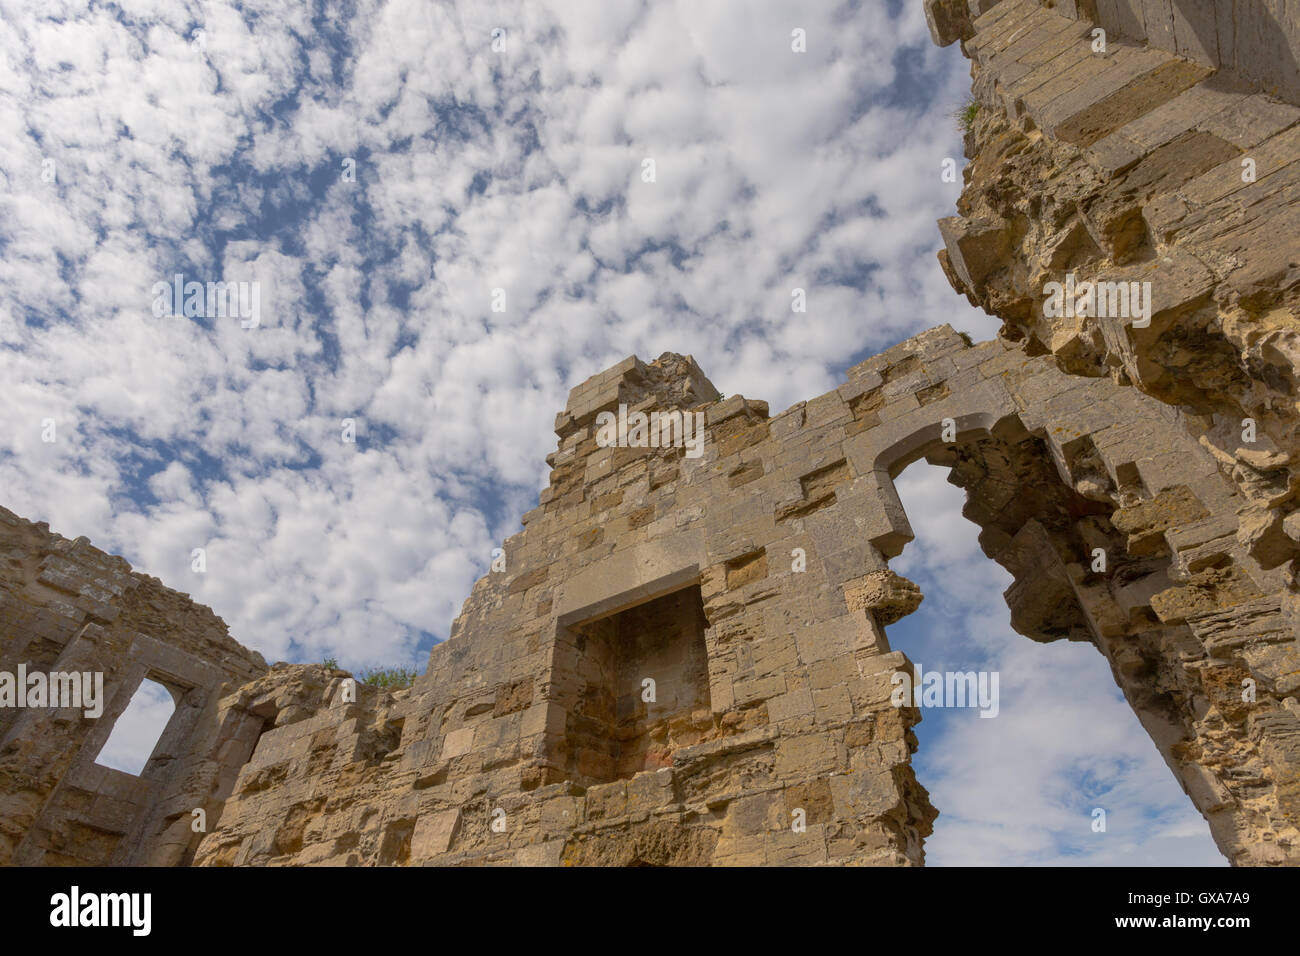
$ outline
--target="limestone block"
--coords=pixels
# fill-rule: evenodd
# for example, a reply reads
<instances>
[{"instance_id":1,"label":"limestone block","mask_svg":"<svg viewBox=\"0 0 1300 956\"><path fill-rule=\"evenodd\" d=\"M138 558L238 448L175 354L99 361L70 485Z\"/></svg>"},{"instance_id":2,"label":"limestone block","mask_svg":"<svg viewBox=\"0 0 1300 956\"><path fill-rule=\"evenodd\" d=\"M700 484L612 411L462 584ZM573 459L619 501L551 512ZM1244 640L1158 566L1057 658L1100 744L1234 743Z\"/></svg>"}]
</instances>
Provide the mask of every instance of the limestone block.
<instances>
[{"instance_id":1,"label":"limestone block","mask_svg":"<svg viewBox=\"0 0 1300 956\"><path fill-rule=\"evenodd\" d=\"M412 862L419 862L449 852L459 830L461 815L459 807L443 810L423 813L417 818L412 838L410 855Z\"/></svg>"},{"instance_id":2,"label":"limestone block","mask_svg":"<svg viewBox=\"0 0 1300 956\"><path fill-rule=\"evenodd\" d=\"M839 767L839 755L835 743L823 734L806 734L800 736L778 739L776 746L776 757L775 770L779 776L786 779L814 774L831 772Z\"/></svg>"},{"instance_id":3,"label":"limestone block","mask_svg":"<svg viewBox=\"0 0 1300 956\"><path fill-rule=\"evenodd\" d=\"M635 774L627 783L627 808L629 813L645 812L668 806L676 801L676 796L674 772L671 767Z\"/></svg>"},{"instance_id":4,"label":"limestone block","mask_svg":"<svg viewBox=\"0 0 1300 956\"><path fill-rule=\"evenodd\" d=\"M469 752L473 746L475 734L475 727L465 727L449 732L445 738L441 756L444 760L453 758Z\"/></svg>"},{"instance_id":5,"label":"limestone block","mask_svg":"<svg viewBox=\"0 0 1300 956\"><path fill-rule=\"evenodd\" d=\"M991 272L1001 267L1009 247L1010 226L1004 221L993 217L971 220L958 217L949 217L939 221L939 227L951 264L966 285L977 291Z\"/></svg>"},{"instance_id":6,"label":"limestone block","mask_svg":"<svg viewBox=\"0 0 1300 956\"><path fill-rule=\"evenodd\" d=\"M921 604L923 597L918 586L889 569L872 572L858 580L847 583L844 587L846 603L851 610L869 610L879 625L886 626L913 612Z\"/></svg>"},{"instance_id":7,"label":"limestone block","mask_svg":"<svg viewBox=\"0 0 1300 956\"><path fill-rule=\"evenodd\" d=\"M815 824L807 827L805 832L796 832L788 828L769 832L764 836L765 850L765 861L767 865L778 866L814 865L827 859L824 824Z\"/></svg>"},{"instance_id":8,"label":"limestone block","mask_svg":"<svg viewBox=\"0 0 1300 956\"><path fill-rule=\"evenodd\" d=\"M560 866L564 848L564 840L551 840L543 842L535 843L521 848L515 854L514 865L522 867L555 867Z\"/></svg>"}]
</instances>

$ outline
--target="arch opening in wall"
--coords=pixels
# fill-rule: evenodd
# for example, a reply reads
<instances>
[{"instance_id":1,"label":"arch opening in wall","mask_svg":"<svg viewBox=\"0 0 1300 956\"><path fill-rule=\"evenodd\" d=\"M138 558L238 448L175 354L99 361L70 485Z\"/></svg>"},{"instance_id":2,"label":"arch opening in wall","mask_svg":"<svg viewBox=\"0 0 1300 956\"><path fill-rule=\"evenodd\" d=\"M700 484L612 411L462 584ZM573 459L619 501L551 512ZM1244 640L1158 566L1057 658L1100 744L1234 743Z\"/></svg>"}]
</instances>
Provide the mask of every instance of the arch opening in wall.
<instances>
[{"instance_id":1,"label":"arch opening in wall","mask_svg":"<svg viewBox=\"0 0 1300 956\"><path fill-rule=\"evenodd\" d=\"M94 760L96 764L136 776L142 775L176 709L176 692L155 680L146 678L142 680L126 708L118 717L107 740Z\"/></svg>"},{"instance_id":2,"label":"arch opening in wall","mask_svg":"<svg viewBox=\"0 0 1300 956\"><path fill-rule=\"evenodd\" d=\"M1111 573L1160 576L1159 560L1129 558L1109 521L1114 503L1081 495L1102 480L1093 470L1081 477L1088 455L1057 463L1045 442L1005 419L997 427L967 432L951 447L929 441L908 451L902 463L884 461L905 514L916 522L903 537L912 541L889 567L918 584L926 598L917 612L887 626L888 645L908 656L923 683L937 675L942 690L921 706L912 769L940 812L925 846L927 864L1224 864L1205 824L1120 690L1105 655L1083 645L1096 642L1089 617L1075 589L1105 586L1085 560L1095 543L1110 550ZM963 703L951 689L975 686L974 699ZM993 700L986 703L977 691L995 686ZM1053 646L1038 648L1019 635Z\"/></svg>"}]
</instances>

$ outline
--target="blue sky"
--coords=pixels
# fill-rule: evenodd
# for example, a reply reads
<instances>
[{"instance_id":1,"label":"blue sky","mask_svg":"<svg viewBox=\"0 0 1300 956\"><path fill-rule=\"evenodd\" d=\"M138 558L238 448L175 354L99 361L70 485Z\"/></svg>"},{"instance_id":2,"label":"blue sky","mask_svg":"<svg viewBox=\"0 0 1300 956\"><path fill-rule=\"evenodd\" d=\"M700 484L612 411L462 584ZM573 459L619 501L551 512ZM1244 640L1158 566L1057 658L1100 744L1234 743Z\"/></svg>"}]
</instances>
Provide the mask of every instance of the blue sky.
<instances>
[{"instance_id":1,"label":"blue sky","mask_svg":"<svg viewBox=\"0 0 1300 956\"><path fill-rule=\"evenodd\" d=\"M83 535L217 610L240 641L274 659L422 666L502 539L514 533L545 483L554 416L572 386L631 354L691 353L723 392L765 399L775 411L834 387L850 364L941 321L987 340L998 325L952 292L937 265L937 218L951 213L960 185L940 182L941 161L962 156L953 113L969 92L968 65L957 50L933 47L918 2L475 2L141 2L24 4L0 4L0 380L0 502L69 536ZM152 314L152 285L180 273L189 281L257 282L261 323ZM808 313L790 313L794 287L807 289ZM343 420L355 421L356 442L341 440ZM192 571L193 549L204 549L206 571ZM793 30L806 35L806 53L792 51ZM494 290L505 292L505 311L492 312ZM1005 622L1000 598L984 609Z\"/></svg>"}]
</instances>

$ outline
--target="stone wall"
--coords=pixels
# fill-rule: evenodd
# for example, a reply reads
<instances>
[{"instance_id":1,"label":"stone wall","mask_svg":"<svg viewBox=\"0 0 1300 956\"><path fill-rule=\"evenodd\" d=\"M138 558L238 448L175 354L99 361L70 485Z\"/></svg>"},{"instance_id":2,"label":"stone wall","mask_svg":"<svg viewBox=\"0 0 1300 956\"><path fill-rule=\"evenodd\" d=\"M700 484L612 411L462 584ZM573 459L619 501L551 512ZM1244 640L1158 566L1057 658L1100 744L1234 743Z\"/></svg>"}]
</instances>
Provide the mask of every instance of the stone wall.
<instances>
[{"instance_id":1,"label":"stone wall","mask_svg":"<svg viewBox=\"0 0 1300 956\"><path fill-rule=\"evenodd\" d=\"M959 214L939 223L946 247L939 259L955 289L1003 321L1001 336L1035 354L1050 354L1062 371L1130 385L1169 405L1177 421L1215 460L1239 493L1234 516L1210 512L1260 568L1283 572L1273 600L1282 610L1270 653L1295 664L1296 578L1300 555L1300 422L1296 400L1296 369L1300 351L1300 119L1299 99L1300 10L1279 0L1062 0L928 0L926 6L935 40L943 45L959 39L971 62L974 104ZM1141 328L1122 315L1064 315L1047 307L1046 289L1069 278L1075 282L1150 283L1150 325ZM1234 609L1215 621L1187 621L1206 648L1254 639L1255 612ZM1208 574L1208 566L1190 558L1184 568ZM1280 687L1284 698L1296 689L1288 679ZM1097 25L1109 32L1100 46Z\"/></svg>"},{"instance_id":2,"label":"stone wall","mask_svg":"<svg viewBox=\"0 0 1300 956\"><path fill-rule=\"evenodd\" d=\"M1298 861L1300 722L1295 699L1300 675L1283 571L1264 569L1236 539L1241 494L1169 406L1108 378L1067 375L1051 357L1003 339L975 346L941 326L852 368L840 388L771 417L762 401L720 397L690 357L632 358L577 387L557 422L551 479L520 533L504 542L505 567L482 578L412 689L390 693L318 666L265 665L233 643L211 613L90 547L4 514L6 663L103 666L114 689L102 724L55 712L8 715L0 761L7 858L16 863L111 862L212 865L604 864L919 864L936 812L910 767L918 709L893 704L894 677L912 665L889 646L886 628L920 604L921 593L887 566L912 536L892 479L919 458L949 467L986 552L1016 577L1006 594L1014 629L1032 639L1092 642L1225 853L1238 864ZM136 680L153 675L188 699L139 779L94 766L93 758ZM685 447L601 447L597 415L618 410L702 413L706 429L698 458ZM1096 548L1109 556L1105 573L1091 570Z\"/></svg>"},{"instance_id":3,"label":"stone wall","mask_svg":"<svg viewBox=\"0 0 1300 956\"><path fill-rule=\"evenodd\" d=\"M228 751L221 757L213 753L212 720L221 697L267 670L264 660L229 637L225 625L210 611L149 577L132 572L126 562L96 549L83 538L70 541L0 508L0 671L15 675L21 663L29 671L102 673L105 701L101 717L87 717L84 708L0 708L0 862L25 865L179 863L191 841L191 809L206 806L224 760L227 771L248 756ZM177 707L143 773L136 777L93 762L141 682L149 677L171 691Z\"/></svg>"},{"instance_id":4,"label":"stone wall","mask_svg":"<svg viewBox=\"0 0 1300 956\"><path fill-rule=\"evenodd\" d=\"M940 260L956 290L1004 321L1002 334L1035 352L1050 352L1067 372L1128 383L1178 409L1185 426L1218 460L1243 497L1240 541L1263 566L1284 568L1293 579L1300 550L1300 475L1296 455L1300 445L1295 372L1300 342L1300 110L1231 74L1144 44L1113 40L1102 53L1092 47L1091 25L1031 0L1004 0L962 27L964 49L971 58L977 111L965 145L970 162L956 216L939 223L946 247ZM1043 290L1069 275L1081 282L1149 283L1153 316L1145 329L1113 317L1076 318L1048 314ZM1287 31L1269 33L1274 41L1298 48L1294 10ZM1277 5L1255 4L1253 17Z\"/></svg>"},{"instance_id":5,"label":"stone wall","mask_svg":"<svg viewBox=\"0 0 1300 956\"><path fill-rule=\"evenodd\" d=\"M1054 0L1040 4L1059 16L1104 28L1110 35L1136 41L1220 71L1231 72L1274 96L1300 104L1300 69L1297 65L1297 52L1300 48L1300 11L1291 0ZM1003 0L926 0L926 12L936 44L945 45L974 37L976 19Z\"/></svg>"},{"instance_id":6,"label":"stone wall","mask_svg":"<svg viewBox=\"0 0 1300 956\"><path fill-rule=\"evenodd\" d=\"M735 395L722 401L690 358L631 359L576 388L559 419L551 480L521 533L505 541L506 569L483 577L411 692L348 706L324 677L287 695L310 716L265 735L195 861L204 865L251 863L775 864L808 863L918 864L936 812L909 767L917 709L892 705L893 676L911 665L888 645L885 627L917 606L921 595L887 567L911 535L892 477L920 457L951 467L988 554L1017 576L1007 595L1014 628L1033 639L1093 642L1226 854L1239 864L1298 860L1295 690L1300 682L1292 629L1281 612L1281 573L1262 569L1235 541L1236 490L1167 406L1108 379L1074 377L1011 342L971 346L944 326L852 368L842 387L770 418L766 404ZM601 448L596 440L597 413L619 407L704 412L705 452L695 460L678 448ZM695 594L703 605L704 676L691 661ZM618 662L609 642L630 630L656 636L658 655L624 642ZM635 693L653 678L665 720L656 717ZM1240 691L1247 676L1260 686L1257 702L1243 706ZM266 687L302 679L287 667L263 680ZM1089 570L1097 546L1111 556L1107 574ZM362 726L383 746L359 746ZM806 831L792 830L795 810L804 810Z\"/></svg>"}]
</instances>

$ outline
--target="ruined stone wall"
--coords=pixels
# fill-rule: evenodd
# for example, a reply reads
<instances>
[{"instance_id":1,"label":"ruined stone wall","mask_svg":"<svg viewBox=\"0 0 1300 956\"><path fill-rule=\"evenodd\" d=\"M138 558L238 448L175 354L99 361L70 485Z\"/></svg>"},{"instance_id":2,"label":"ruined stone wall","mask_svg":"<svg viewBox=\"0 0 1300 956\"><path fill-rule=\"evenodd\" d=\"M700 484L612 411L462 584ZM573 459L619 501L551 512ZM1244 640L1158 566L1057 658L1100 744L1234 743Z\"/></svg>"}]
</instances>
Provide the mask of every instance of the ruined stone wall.
<instances>
[{"instance_id":1,"label":"ruined stone wall","mask_svg":"<svg viewBox=\"0 0 1300 956\"><path fill-rule=\"evenodd\" d=\"M1034 354L1050 354L1065 372L1132 385L1176 409L1178 422L1210 453L1239 493L1236 514L1214 518L1263 569L1281 569L1270 655L1295 671L1296 577L1300 552L1300 418L1297 414L1296 369L1300 351L1300 108L1300 12L1276 0L970 0L928 0L926 6L936 43L960 42L971 63L975 109L966 140L967 167L957 216L939 223L946 247L939 259L955 289L1003 320L1002 336ZM1047 283L1150 282L1150 325L1140 328L1121 315L1062 315L1045 307ZM1210 648L1252 639L1259 619L1253 611L1233 611L1216 622L1188 621ZM1194 557L1183 564L1203 574L1209 566ZM1283 698L1295 691L1293 680L1282 681Z\"/></svg>"},{"instance_id":2,"label":"ruined stone wall","mask_svg":"<svg viewBox=\"0 0 1300 956\"><path fill-rule=\"evenodd\" d=\"M1235 541L1236 490L1167 406L1106 378L1078 378L1008 342L971 346L945 326L854 367L840 388L770 418L765 404L736 395L721 401L691 359L668 355L649 365L632 358L576 389L559 420L551 481L521 533L505 541L506 569L483 577L410 693L355 706L339 702L337 685L319 681L295 695L310 716L263 736L196 863L918 864L936 812L909 767L917 710L891 704L892 677L911 665L888 645L885 627L919 604L920 594L887 568L911 535L891 479L921 457L951 467L986 551L1017 577L1007 594L1014 628L1036 640L1090 640L1109 659L1118 682L1226 854L1239 863L1296 862L1299 723L1291 697L1300 681L1292 633L1280 610L1281 574L1262 570ZM699 459L678 448L598 447L596 413L619 407L703 411L707 437ZM367 724L384 746L356 749L352 728ZM636 696L645 678L655 679L659 711ZM699 604L703 611L703 673L693 650ZM1106 574L1089 570L1097 546L1111 556ZM1256 703L1241 704L1241 679L1260 685ZM269 688L299 672L287 667L262 681ZM806 832L790 827L796 808L806 813Z\"/></svg>"},{"instance_id":3,"label":"ruined stone wall","mask_svg":"<svg viewBox=\"0 0 1300 956\"><path fill-rule=\"evenodd\" d=\"M264 660L229 637L225 625L210 611L149 577L133 572L123 558L106 555L81 538L71 541L0 508L0 671L15 675L21 663L30 671L102 673L105 699L102 716L88 718L84 708L0 708L0 864L40 865L179 862L191 839L191 809L204 807L217 775L211 728L220 697L267 670ZM177 707L143 773L136 777L93 762L141 682L149 677L171 691Z\"/></svg>"},{"instance_id":4,"label":"ruined stone wall","mask_svg":"<svg viewBox=\"0 0 1300 956\"><path fill-rule=\"evenodd\" d=\"M1102 53L1092 44L1093 23L1066 3L1049 8L1035 0L1004 0L964 23L938 18L971 56L977 114L965 141L969 164L957 216L940 222L946 248L940 259L955 289L1003 320L1003 336L1025 341L1030 352L1050 352L1065 371L1128 383L1178 409L1187 429L1216 457L1243 497L1239 539L1265 568L1282 567L1293 580L1300 551L1300 482L1296 371L1300 340L1300 109L1243 79L1243 73L1170 52L1170 45L1111 39ZM1139 328L1121 318L1048 315L1043 289L1069 275L1081 282L1148 282L1153 303L1149 327ZM1230 10L1240 38L1266 36L1257 62L1293 67L1300 34L1295 10L1285 15L1278 3L1218 3L1172 8ZM1279 44L1289 50L1287 58L1263 55Z\"/></svg>"},{"instance_id":5,"label":"ruined stone wall","mask_svg":"<svg viewBox=\"0 0 1300 956\"><path fill-rule=\"evenodd\" d=\"M1058 16L1102 27L1112 36L1126 38L1224 72L1230 72L1270 94L1294 103L1300 102L1300 71L1296 52L1300 47L1300 11L1288 0L1053 0L1040 4ZM976 20L1003 0L926 0L926 12L936 44L945 45L974 37Z\"/></svg>"},{"instance_id":6,"label":"ruined stone wall","mask_svg":"<svg viewBox=\"0 0 1300 956\"><path fill-rule=\"evenodd\" d=\"M889 645L885 628L920 604L921 594L887 567L911 536L892 478L919 458L949 467L986 552L1016 577L1006 594L1014 629L1035 640L1089 640L1108 658L1117 682L1224 851L1237 864L1297 862L1300 737L1294 628L1283 611L1284 573L1260 567L1235 536L1241 495L1170 407L1112 380L1063 373L1052 358L1002 339L976 346L942 326L852 368L840 388L771 417L764 402L719 396L692 360L668 354L648 365L632 358L576 388L558 421L550 484L518 534L504 542L505 567L482 578L413 687L392 694L317 665L269 668L229 640L216 617L101 553L5 514L5 591L6 660L70 662L70 646L112 674L110 714L121 711L131 679L151 674L196 696L188 717L169 729L142 778L90 764L109 728L69 715L25 713L5 732L1 766L7 855L14 863L119 862L212 865L303 864L919 864L936 811L910 769L917 709L893 704L894 677L912 665ZM705 429L698 458L683 447L600 447L596 416L622 407L703 414ZM1097 547L1109 555L1105 573L1091 570ZM205 810L205 833L191 827L193 809ZM1256 700L1242 701L1245 679L1258 685Z\"/></svg>"}]
</instances>

